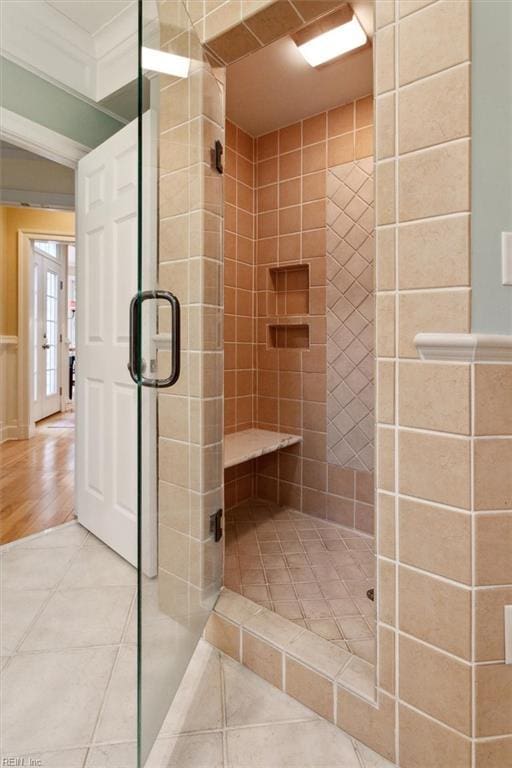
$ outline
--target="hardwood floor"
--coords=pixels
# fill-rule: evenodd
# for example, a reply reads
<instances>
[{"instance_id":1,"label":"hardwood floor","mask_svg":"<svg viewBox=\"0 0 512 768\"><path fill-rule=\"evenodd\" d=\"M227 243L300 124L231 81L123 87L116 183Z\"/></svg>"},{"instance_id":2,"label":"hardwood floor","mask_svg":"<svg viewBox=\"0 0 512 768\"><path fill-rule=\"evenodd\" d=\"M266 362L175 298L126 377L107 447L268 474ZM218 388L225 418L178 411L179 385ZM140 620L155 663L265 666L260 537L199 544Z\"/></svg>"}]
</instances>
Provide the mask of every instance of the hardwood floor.
<instances>
[{"instance_id":1,"label":"hardwood floor","mask_svg":"<svg viewBox=\"0 0 512 768\"><path fill-rule=\"evenodd\" d=\"M29 440L11 440L0 445L0 544L4 544L74 519L74 428L73 413L59 413L38 423L35 436Z\"/></svg>"}]
</instances>

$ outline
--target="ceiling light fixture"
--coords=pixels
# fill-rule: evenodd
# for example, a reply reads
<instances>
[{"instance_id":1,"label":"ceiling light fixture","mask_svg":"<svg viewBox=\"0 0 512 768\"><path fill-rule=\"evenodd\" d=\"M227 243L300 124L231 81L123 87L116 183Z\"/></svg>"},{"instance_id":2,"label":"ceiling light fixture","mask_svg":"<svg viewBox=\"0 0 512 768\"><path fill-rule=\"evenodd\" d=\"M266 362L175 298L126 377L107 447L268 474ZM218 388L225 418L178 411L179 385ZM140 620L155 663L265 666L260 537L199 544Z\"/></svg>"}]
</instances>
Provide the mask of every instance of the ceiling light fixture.
<instances>
[{"instance_id":1,"label":"ceiling light fixture","mask_svg":"<svg viewBox=\"0 0 512 768\"><path fill-rule=\"evenodd\" d=\"M182 78L188 77L190 66L190 59L179 55L170 53L147 47L142 47L142 65L143 69Z\"/></svg>"},{"instance_id":2,"label":"ceiling light fixture","mask_svg":"<svg viewBox=\"0 0 512 768\"><path fill-rule=\"evenodd\" d=\"M356 16L351 14L351 18L347 21L345 12L341 17L338 13L326 18L321 23L302 30L293 37L302 55L311 66L316 67L366 45L367 41L367 36ZM339 23L343 18L343 23Z\"/></svg>"}]
</instances>

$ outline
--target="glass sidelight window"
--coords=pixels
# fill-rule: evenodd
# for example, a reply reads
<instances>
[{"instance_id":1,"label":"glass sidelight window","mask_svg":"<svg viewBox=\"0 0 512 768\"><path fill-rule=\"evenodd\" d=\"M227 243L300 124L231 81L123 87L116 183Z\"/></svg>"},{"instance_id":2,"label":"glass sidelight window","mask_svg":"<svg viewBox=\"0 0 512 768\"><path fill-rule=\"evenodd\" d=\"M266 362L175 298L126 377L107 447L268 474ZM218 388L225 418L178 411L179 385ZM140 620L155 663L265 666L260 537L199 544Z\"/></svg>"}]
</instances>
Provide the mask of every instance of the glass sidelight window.
<instances>
[{"instance_id":1,"label":"glass sidelight window","mask_svg":"<svg viewBox=\"0 0 512 768\"><path fill-rule=\"evenodd\" d=\"M58 300L59 282L58 273L47 269L46 276L45 307L46 323L44 336L45 340L44 347L46 348L45 365L46 395L49 396L57 393L58 383L57 375L58 371L57 365L58 349L57 343L58 337L58 323L59 313Z\"/></svg>"}]
</instances>

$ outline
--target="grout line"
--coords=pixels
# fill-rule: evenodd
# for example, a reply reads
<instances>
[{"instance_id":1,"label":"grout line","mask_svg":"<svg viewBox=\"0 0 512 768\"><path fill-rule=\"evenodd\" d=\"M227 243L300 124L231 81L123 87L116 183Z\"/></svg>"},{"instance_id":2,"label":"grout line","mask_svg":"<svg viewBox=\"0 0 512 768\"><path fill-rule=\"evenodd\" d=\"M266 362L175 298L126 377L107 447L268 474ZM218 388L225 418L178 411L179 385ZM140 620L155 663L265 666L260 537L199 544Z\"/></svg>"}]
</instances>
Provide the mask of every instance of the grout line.
<instances>
[{"instance_id":1,"label":"grout line","mask_svg":"<svg viewBox=\"0 0 512 768\"><path fill-rule=\"evenodd\" d=\"M471 366L470 390L469 394L471 411L471 444L470 467L470 498L471 520L471 584L472 588L471 601L471 638L470 657L472 662L471 673L471 754L472 768L476 768L476 748L475 739L477 732L476 689L476 667L475 663L476 657L476 592L475 587L477 579L476 570L476 530L475 503L475 414L476 404L475 400L476 372L475 364Z\"/></svg>"},{"instance_id":2,"label":"grout line","mask_svg":"<svg viewBox=\"0 0 512 768\"><path fill-rule=\"evenodd\" d=\"M395 288L394 367L395 386L394 417L394 513L395 535L394 547L396 562L400 563L399 512L400 465L398 453L400 387L399 366L400 312L399 294L398 289L400 278L400 267L398 233L398 228L400 205L399 166L398 158L399 150L399 36L399 17L400 5L399 0L395 0L395 23L393 28L394 42L394 116L395 131L394 161L394 182L395 204L394 212ZM399 589L399 570L395 565L394 626L394 644L395 662L394 677L395 727L394 737L395 741L395 759L398 766L400 763L400 717L399 696L400 688L399 639L398 624L400 612ZM380 654L379 643L377 645L380 660ZM380 621L380 609L378 619Z\"/></svg>"}]
</instances>

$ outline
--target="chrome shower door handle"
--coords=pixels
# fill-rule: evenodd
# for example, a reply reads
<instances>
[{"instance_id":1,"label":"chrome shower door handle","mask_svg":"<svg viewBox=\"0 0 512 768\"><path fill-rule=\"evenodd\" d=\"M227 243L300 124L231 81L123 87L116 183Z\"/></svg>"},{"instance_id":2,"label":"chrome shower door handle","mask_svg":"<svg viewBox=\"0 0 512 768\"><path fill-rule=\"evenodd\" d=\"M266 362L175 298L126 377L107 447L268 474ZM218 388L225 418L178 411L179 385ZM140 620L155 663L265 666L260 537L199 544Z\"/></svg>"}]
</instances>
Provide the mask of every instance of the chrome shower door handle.
<instances>
[{"instance_id":1,"label":"chrome shower door handle","mask_svg":"<svg viewBox=\"0 0 512 768\"><path fill-rule=\"evenodd\" d=\"M135 294L130 303L129 356L128 368L132 379L135 383L154 388L164 388L169 387L176 383L180 375L180 304L176 296L169 291L159 290L143 291ZM145 377L143 368L139 363L141 359L141 340L142 308L143 302L148 300L163 300L170 303L172 324L171 345L171 370L169 376L163 379L154 379Z\"/></svg>"}]
</instances>

